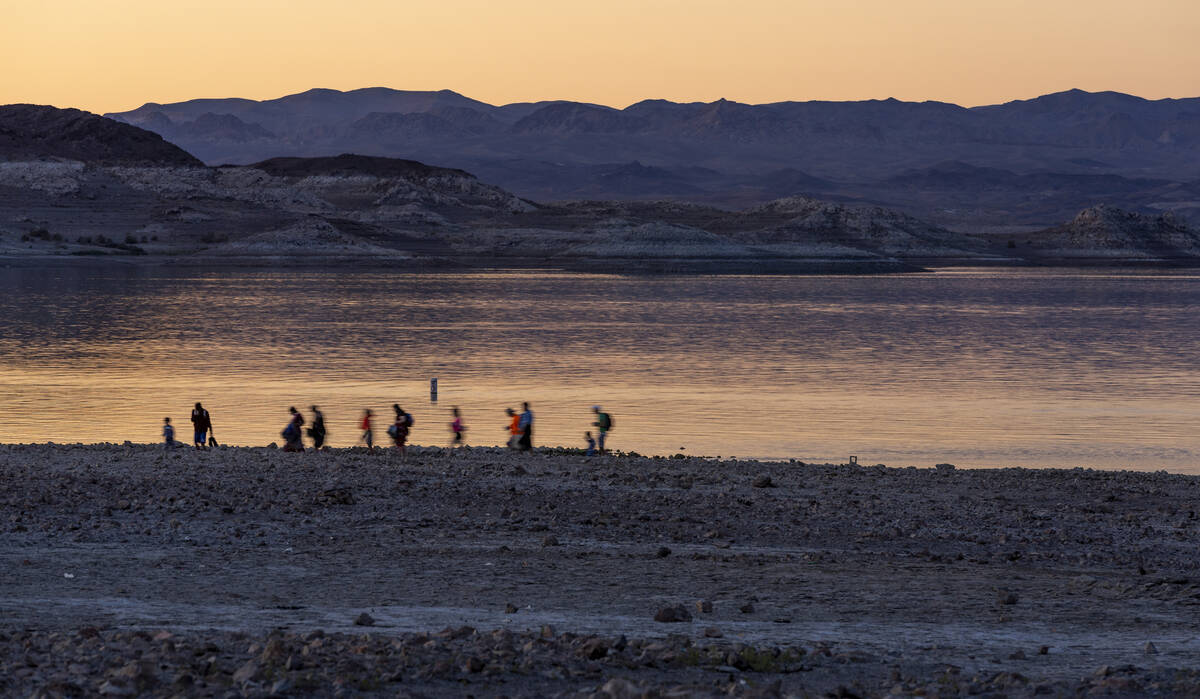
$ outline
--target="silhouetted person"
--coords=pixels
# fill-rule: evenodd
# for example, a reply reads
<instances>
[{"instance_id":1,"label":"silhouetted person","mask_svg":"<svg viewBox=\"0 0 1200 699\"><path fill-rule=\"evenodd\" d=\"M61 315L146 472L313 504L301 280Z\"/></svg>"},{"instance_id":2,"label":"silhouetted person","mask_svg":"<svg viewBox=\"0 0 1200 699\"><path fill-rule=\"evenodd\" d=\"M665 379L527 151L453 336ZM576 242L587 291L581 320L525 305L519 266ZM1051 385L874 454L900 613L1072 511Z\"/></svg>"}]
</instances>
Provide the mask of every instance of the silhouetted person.
<instances>
[{"instance_id":1,"label":"silhouetted person","mask_svg":"<svg viewBox=\"0 0 1200 699\"><path fill-rule=\"evenodd\" d=\"M396 449L400 452L402 461L406 460L406 445L409 434L414 421L410 414L406 413L401 407L395 404L393 406L396 414L394 424L388 429L388 433L393 439Z\"/></svg>"},{"instance_id":2,"label":"silhouetted person","mask_svg":"<svg viewBox=\"0 0 1200 699\"><path fill-rule=\"evenodd\" d=\"M612 429L613 423L611 416L606 412L602 412L600 405L595 405L592 409L597 418L593 425L598 428L597 446L598 452L602 455L606 453L606 449L605 445L607 433Z\"/></svg>"},{"instance_id":3,"label":"silhouetted person","mask_svg":"<svg viewBox=\"0 0 1200 699\"><path fill-rule=\"evenodd\" d=\"M585 438L587 445L585 456L593 456L596 452L596 441L593 437L591 432L587 431L585 434Z\"/></svg>"},{"instance_id":4,"label":"silhouetted person","mask_svg":"<svg viewBox=\"0 0 1200 699\"><path fill-rule=\"evenodd\" d=\"M520 418L512 408L506 408L506 413L510 420L509 424L506 428L509 434L507 445L510 449L515 449L519 448L518 442L522 433L520 426Z\"/></svg>"},{"instance_id":5,"label":"silhouetted person","mask_svg":"<svg viewBox=\"0 0 1200 699\"><path fill-rule=\"evenodd\" d=\"M521 430L521 434L518 443L519 450L524 451L529 451L532 447L532 440L534 417L528 402L522 402L523 410L519 417L518 426Z\"/></svg>"},{"instance_id":6,"label":"silhouetted person","mask_svg":"<svg viewBox=\"0 0 1200 699\"><path fill-rule=\"evenodd\" d=\"M316 405L310 406L313 413L312 424L308 431L309 436L313 441L313 447L318 450L322 448L325 442L327 434L323 414Z\"/></svg>"},{"instance_id":7,"label":"silhouetted person","mask_svg":"<svg viewBox=\"0 0 1200 699\"><path fill-rule=\"evenodd\" d=\"M175 430L170 421L170 417L164 417L163 422L162 434L164 441L164 448L171 449L180 446L184 446L180 443L175 441Z\"/></svg>"},{"instance_id":8,"label":"silhouetted person","mask_svg":"<svg viewBox=\"0 0 1200 699\"><path fill-rule=\"evenodd\" d=\"M360 427L362 434L360 437L360 442L365 442L368 450L373 452L373 441L372 412L370 409L365 409L361 420Z\"/></svg>"},{"instance_id":9,"label":"silhouetted person","mask_svg":"<svg viewBox=\"0 0 1200 699\"><path fill-rule=\"evenodd\" d=\"M450 445L451 448L463 445L463 433L466 429L464 424L458 406L451 409L453 419L450 424L450 430L452 434L452 439Z\"/></svg>"},{"instance_id":10,"label":"silhouetted person","mask_svg":"<svg viewBox=\"0 0 1200 699\"><path fill-rule=\"evenodd\" d=\"M210 415L208 411L202 407L201 402L196 402L193 410L191 414L191 421L194 427L194 438L193 442L196 449L201 449L205 448L207 441L206 435L212 427Z\"/></svg>"},{"instance_id":11,"label":"silhouetted person","mask_svg":"<svg viewBox=\"0 0 1200 699\"><path fill-rule=\"evenodd\" d=\"M292 452L301 452L304 450L302 438L302 427L304 423L304 419L294 406L288 409L291 416L288 424L281 433L285 440L283 451Z\"/></svg>"}]
</instances>

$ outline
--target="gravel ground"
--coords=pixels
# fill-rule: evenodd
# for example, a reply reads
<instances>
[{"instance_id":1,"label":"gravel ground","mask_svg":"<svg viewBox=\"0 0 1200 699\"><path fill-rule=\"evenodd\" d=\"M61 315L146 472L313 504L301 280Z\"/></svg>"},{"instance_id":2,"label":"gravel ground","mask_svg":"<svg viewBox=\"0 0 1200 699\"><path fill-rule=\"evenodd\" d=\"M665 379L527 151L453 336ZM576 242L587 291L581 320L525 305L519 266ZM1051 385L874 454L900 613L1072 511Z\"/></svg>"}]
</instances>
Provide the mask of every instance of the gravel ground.
<instances>
[{"instance_id":1,"label":"gravel ground","mask_svg":"<svg viewBox=\"0 0 1200 699\"><path fill-rule=\"evenodd\" d=\"M916 469L626 456L592 457L548 449L520 455L494 449L413 448L404 463L394 451L337 450L293 455L269 448L224 448L203 452L128 445L0 445L0 693L7 695L262 695L687 696L1080 695L1196 695L1200 582L1195 546L1200 478L1172 474L1073 470Z\"/></svg>"}]
</instances>

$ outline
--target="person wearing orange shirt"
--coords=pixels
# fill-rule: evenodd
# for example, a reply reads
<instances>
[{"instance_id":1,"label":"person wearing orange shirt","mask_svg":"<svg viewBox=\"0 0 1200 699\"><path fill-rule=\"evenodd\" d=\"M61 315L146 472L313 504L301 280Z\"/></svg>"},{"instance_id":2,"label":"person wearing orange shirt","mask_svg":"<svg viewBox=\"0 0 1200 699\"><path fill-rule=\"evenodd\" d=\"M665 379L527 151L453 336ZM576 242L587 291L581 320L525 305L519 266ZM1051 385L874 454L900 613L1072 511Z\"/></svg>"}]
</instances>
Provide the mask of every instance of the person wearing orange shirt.
<instances>
[{"instance_id":1,"label":"person wearing orange shirt","mask_svg":"<svg viewBox=\"0 0 1200 699\"><path fill-rule=\"evenodd\" d=\"M507 408L506 413L509 417L511 421L508 429L510 436L506 445L511 449L517 449L519 441L523 432L520 426L520 416L511 408Z\"/></svg>"}]
</instances>

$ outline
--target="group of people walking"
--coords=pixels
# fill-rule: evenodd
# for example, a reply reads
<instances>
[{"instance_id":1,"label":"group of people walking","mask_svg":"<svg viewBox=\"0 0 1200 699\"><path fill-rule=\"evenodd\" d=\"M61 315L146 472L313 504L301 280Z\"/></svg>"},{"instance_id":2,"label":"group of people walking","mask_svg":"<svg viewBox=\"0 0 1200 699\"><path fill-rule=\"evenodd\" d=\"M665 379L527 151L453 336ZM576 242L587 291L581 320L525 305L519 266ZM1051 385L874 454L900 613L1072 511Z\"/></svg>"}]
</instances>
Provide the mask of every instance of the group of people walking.
<instances>
[{"instance_id":1,"label":"group of people walking","mask_svg":"<svg viewBox=\"0 0 1200 699\"><path fill-rule=\"evenodd\" d=\"M324 448L328 435L323 414L317 405L311 405L312 418L306 422L304 415L293 406L288 408L289 419L281 434L284 440L283 451L300 452L305 450L304 436L312 441L312 449ZM512 450L527 451L533 447L534 415L528 402L523 402L520 414L511 408L505 409L510 421L505 428L508 434L507 446ZM394 420L385 430L404 461L406 457L406 447L411 430L415 422L413 416L397 404L393 404ZM197 401L191 415L193 426L193 445L197 450L217 446L210 413ZM585 432L586 455L604 454L606 437L613 425L612 417L598 406L591 407L597 418L591 425L598 430L595 438L591 431ZM452 407L450 424L450 448L464 445L466 428L459 407ZM371 451L375 450L373 410L365 408L359 424L361 432L358 444L364 444ZM184 445L176 440L170 417L165 417L162 432L166 449Z\"/></svg>"}]
</instances>

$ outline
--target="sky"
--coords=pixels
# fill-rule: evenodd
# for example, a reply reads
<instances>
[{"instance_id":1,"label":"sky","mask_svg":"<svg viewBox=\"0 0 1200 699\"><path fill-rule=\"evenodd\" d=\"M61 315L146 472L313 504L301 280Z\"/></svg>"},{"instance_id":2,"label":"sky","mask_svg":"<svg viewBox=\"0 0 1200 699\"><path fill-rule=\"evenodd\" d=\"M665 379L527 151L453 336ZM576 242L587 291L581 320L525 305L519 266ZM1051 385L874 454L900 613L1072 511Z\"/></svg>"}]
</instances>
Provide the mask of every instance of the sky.
<instances>
[{"instance_id":1,"label":"sky","mask_svg":"<svg viewBox=\"0 0 1200 699\"><path fill-rule=\"evenodd\" d=\"M491 104L564 98L623 107L646 98L701 102L724 98L749 103L887 98L946 101L968 106L1028 98L1065 89L1114 90L1152 98L1200 96L1200 0L599 0L22 0L0 0L0 103L28 102L106 112L203 97L274 98L316 87L344 90L376 86L418 90L450 89Z\"/></svg>"}]
</instances>

